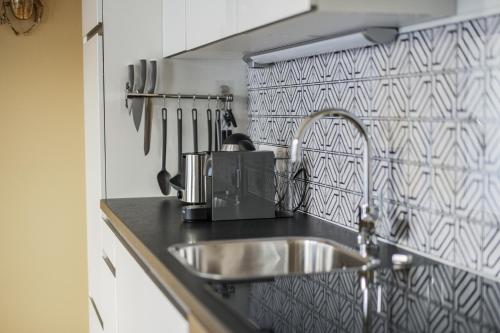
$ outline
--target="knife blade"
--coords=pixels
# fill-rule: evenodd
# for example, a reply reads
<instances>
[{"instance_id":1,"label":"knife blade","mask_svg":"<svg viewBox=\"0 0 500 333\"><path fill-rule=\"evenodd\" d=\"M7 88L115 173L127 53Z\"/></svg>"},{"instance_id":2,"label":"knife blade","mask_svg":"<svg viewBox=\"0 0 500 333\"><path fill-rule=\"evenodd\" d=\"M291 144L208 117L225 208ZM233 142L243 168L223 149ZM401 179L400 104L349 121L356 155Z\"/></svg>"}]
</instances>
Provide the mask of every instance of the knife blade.
<instances>
[{"instance_id":1,"label":"knife blade","mask_svg":"<svg viewBox=\"0 0 500 333\"><path fill-rule=\"evenodd\" d=\"M144 104L144 98L134 98L132 101L132 113L135 127L138 132L140 126ZM144 93L145 85L146 81L147 63L145 59L140 60L139 75L139 79L136 92L139 93Z\"/></svg>"},{"instance_id":2,"label":"knife blade","mask_svg":"<svg viewBox=\"0 0 500 333\"><path fill-rule=\"evenodd\" d=\"M150 148L151 137L152 117L153 109L151 99L146 97L145 102L145 112L144 135L144 155L148 155ZM149 87L147 91L148 94L153 94L155 90L157 73L157 65L156 61L150 61L150 74Z\"/></svg>"}]
</instances>

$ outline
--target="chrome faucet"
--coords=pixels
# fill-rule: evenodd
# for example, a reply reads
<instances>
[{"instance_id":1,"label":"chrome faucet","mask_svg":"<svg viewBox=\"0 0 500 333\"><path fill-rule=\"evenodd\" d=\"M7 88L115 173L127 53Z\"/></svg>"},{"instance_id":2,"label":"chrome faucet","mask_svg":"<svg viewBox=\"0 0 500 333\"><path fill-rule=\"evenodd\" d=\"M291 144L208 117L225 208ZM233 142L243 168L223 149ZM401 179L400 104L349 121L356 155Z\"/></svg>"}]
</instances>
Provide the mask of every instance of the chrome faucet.
<instances>
[{"instance_id":1,"label":"chrome faucet","mask_svg":"<svg viewBox=\"0 0 500 333\"><path fill-rule=\"evenodd\" d=\"M295 137L293 139L291 145L291 151L290 156L292 164L300 164L302 160L301 145L305 134L310 127L317 121L326 117L341 117L350 121L358 130L362 135L364 139L364 154L363 152L364 174L363 201L360 208L360 214L359 231L357 239L361 254L367 257L369 249L374 247L377 243L375 232L375 223L378 218L379 212L372 199L372 184L371 161L371 141L366 128L360 119L345 110L339 109L327 109L312 114L302 122Z\"/></svg>"}]
</instances>

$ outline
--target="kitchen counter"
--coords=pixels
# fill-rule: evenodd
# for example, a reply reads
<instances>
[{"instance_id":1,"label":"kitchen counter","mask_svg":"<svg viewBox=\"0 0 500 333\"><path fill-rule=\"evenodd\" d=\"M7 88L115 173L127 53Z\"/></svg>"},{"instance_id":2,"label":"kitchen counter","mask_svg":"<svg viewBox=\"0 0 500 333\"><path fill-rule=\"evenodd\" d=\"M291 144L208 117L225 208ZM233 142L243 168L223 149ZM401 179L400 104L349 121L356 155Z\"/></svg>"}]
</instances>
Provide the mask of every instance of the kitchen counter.
<instances>
[{"instance_id":1,"label":"kitchen counter","mask_svg":"<svg viewBox=\"0 0 500 333\"><path fill-rule=\"evenodd\" d=\"M290 236L324 237L355 248L356 233L303 214L296 214L295 218L277 219L184 223L181 217L181 204L176 198L131 198L101 200L101 208L109 219L108 224L129 249L147 273L183 314L191 313L212 332L328 332L333 331L356 332L366 329L375 332L397 331L408 332L424 331L435 332L451 331L482 332L500 332L500 283L486 279L468 272L416 256L412 268L403 270L393 270L388 260L393 253L405 253L399 249L383 243L380 247L381 267L370 277L372 281L368 297L368 314L363 316L363 294L360 275L355 272L337 272L300 276L277 277L271 280L231 283L211 282L197 277L191 273L166 250L170 245L204 240Z\"/></svg>"}]
</instances>

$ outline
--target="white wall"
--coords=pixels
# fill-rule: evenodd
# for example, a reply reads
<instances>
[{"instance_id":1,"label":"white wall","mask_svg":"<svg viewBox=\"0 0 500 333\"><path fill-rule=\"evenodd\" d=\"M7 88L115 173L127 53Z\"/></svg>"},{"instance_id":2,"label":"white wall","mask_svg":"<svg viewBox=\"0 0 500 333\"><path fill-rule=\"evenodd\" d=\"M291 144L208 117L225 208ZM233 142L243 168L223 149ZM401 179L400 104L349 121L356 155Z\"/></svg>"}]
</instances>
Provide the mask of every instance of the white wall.
<instances>
[{"instance_id":1,"label":"white wall","mask_svg":"<svg viewBox=\"0 0 500 333\"><path fill-rule=\"evenodd\" d=\"M161 196L156 177L161 167L161 116L162 100L153 100L154 111L150 153L144 157L143 148L143 120L138 133L135 129L132 118L124 104L124 93L123 88L127 79L127 64L147 55L148 51L131 57L123 57L123 63L106 64L106 81L112 81L106 88L106 173L108 198L119 197L132 197ZM236 98L232 106L238 125L238 132L247 132L247 106L246 69L243 61L211 60L204 61L194 60L172 60L160 59L158 63L158 71L157 92L215 94L220 93L220 85L229 85ZM167 100L168 118L167 145L167 169L173 176L177 171L177 143L176 118L177 100ZM193 147L192 140L191 110L193 106L192 100L181 100L183 111L183 152L192 151ZM206 150L208 146L207 140L206 111L208 104L206 100L199 100L195 103L198 110L198 132L199 150ZM215 100L210 104L215 118Z\"/></svg>"},{"instance_id":2,"label":"white wall","mask_svg":"<svg viewBox=\"0 0 500 333\"><path fill-rule=\"evenodd\" d=\"M247 127L247 114L246 67L242 61L212 60L203 61L195 60L171 60L161 59L162 43L162 33L161 0L150 0L144 1L125 0L121 1L104 1L103 13L104 27L105 109L106 147L106 185L108 198L157 196L161 195L157 182L156 176L161 167L161 108L163 103L160 99L154 101L154 113L150 154L144 157L143 148L143 120L139 132L135 129L132 118L124 103L127 74L127 66L142 59L158 59L159 71L156 92L214 94L218 93L221 83L230 86L234 92L236 99L233 108L239 126L238 130L245 132ZM169 100L167 168L173 176L177 171L176 114L177 100ZM192 101L184 100L182 104L184 111L184 151L192 150L191 117ZM200 101L196 103L199 110L199 149L206 149L206 101Z\"/></svg>"}]
</instances>

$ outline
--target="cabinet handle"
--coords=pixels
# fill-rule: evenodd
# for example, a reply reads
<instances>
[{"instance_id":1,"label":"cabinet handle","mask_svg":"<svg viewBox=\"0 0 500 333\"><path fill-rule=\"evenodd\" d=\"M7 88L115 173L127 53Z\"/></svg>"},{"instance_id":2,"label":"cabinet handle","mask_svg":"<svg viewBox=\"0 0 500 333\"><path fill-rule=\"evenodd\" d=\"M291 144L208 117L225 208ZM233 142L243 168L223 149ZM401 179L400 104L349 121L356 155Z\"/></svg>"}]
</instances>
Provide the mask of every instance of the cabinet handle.
<instances>
[{"instance_id":1,"label":"cabinet handle","mask_svg":"<svg viewBox=\"0 0 500 333\"><path fill-rule=\"evenodd\" d=\"M114 278L115 276L116 278L116 270L114 266L108 256L103 251L102 258L103 260L111 272Z\"/></svg>"},{"instance_id":2,"label":"cabinet handle","mask_svg":"<svg viewBox=\"0 0 500 333\"><path fill-rule=\"evenodd\" d=\"M97 317L99 322L102 329L103 331L104 329L104 324L101 316L94 301L92 297L89 297L91 303L95 313Z\"/></svg>"}]
</instances>

